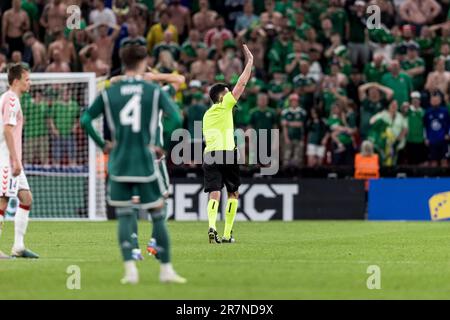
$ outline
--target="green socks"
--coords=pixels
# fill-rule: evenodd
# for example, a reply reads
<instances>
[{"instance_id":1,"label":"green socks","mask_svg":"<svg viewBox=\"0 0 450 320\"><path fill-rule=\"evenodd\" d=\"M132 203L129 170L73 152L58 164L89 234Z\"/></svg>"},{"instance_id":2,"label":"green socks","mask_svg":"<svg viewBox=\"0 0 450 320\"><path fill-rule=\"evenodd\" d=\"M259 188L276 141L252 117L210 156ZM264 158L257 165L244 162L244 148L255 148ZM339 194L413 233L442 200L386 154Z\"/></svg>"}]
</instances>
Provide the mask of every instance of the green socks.
<instances>
[{"instance_id":1,"label":"green socks","mask_svg":"<svg viewBox=\"0 0 450 320\"><path fill-rule=\"evenodd\" d=\"M216 223L218 210L219 204L218 200L210 199L208 203L207 209L209 224L209 228L212 228L216 230Z\"/></svg>"},{"instance_id":2,"label":"green socks","mask_svg":"<svg viewBox=\"0 0 450 320\"><path fill-rule=\"evenodd\" d=\"M166 224L165 218L161 212L162 211L153 211L151 215L153 223L153 228L152 235L155 239L158 246L163 249L158 253L161 263L170 263L170 241Z\"/></svg>"},{"instance_id":3,"label":"green socks","mask_svg":"<svg viewBox=\"0 0 450 320\"><path fill-rule=\"evenodd\" d=\"M136 217L133 212L132 208L120 208L115 212L117 212L118 222L118 232L119 244L122 254L124 261L128 261L132 260L132 252L133 246L132 242L133 224L136 223Z\"/></svg>"},{"instance_id":4,"label":"green socks","mask_svg":"<svg viewBox=\"0 0 450 320\"><path fill-rule=\"evenodd\" d=\"M225 217L225 225L224 236L227 240L230 239L235 217L237 212L238 204L238 200L236 199L229 199L227 202Z\"/></svg>"},{"instance_id":5,"label":"green socks","mask_svg":"<svg viewBox=\"0 0 450 320\"><path fill-rule=\"evenodd\" d=\"M132 236L131 234L132 240L132 245L133 249L139 249L138 232L138 227L139 211L139 206L134 206L133 209L133 215L137 218L133 220L132 225Z\"/></svg>"},{"instance_id":6,"label":"green socks","mask_svg":"<svg viewBox=\"0 0 450 320\"><path fill-rule=\"evenodd\" d=\"M166 200L164 203L164 207L161 210L161 214L164 219L167 223L168 220L167 213L167 209L168 205ZM156 239L155 234L155 229L154 227L152 231L152 235L151 237L155 239Z\"/></svg>"}]
</instances>

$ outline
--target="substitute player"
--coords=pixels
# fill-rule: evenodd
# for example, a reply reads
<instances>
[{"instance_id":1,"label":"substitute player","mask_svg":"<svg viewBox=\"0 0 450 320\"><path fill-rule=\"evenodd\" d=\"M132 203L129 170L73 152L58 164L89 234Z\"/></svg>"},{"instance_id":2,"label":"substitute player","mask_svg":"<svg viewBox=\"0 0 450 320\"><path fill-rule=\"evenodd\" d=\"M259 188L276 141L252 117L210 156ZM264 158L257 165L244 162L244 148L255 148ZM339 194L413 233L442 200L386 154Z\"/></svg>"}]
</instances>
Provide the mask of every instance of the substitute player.
<instances>
[{"instance_id":1,"label":"substitute player","mask_svg":"<svg viewBox=\"0 0 450 320\"><path fill-rule=\"evenodd\" d=\"M230 92L226 84L219 83L212 86L209 93L213 104L204 115L203 122L203 133L205 138L206 146L204 152L204 161L203 165L204 175L204 191L209 194L208 210L209 229L208 234L210 243L221 243L220 239L216 230L216 223L221 191L225 184L228 194L228 201L226 206L225 221L225 228L222 240L223 243L231 243L235 241L232 235L232 229L238 206L238 189L240 185L239 166L237 162L238 156L234 140L233 108L241 96L251 75L253 63L253 55L245 44L243 48L247 62L244 70L232 92ZM206 159L222 159L214 163ZM231 164L225 159L233 159Z\"/></svg>"},{"instance_id":2,"label":"substitute player","mask_svg":"<svg viewBox=\"0 0 450 320\"><path fill-rule=\"evenodd\" d=\"M19 201L19 207L15 215L15 235L14 244L11 253L11 257L24 258L39 258L37 254L25 248L24 241L24 237L26 233L32 201L32 195L22 165L22 139L23 117L20 101L22 94L28 92L30 88L30 82L29 71L21 64L14 64L8 70L8 76L9 90L0 97L0 110L1 114L0 121L0 193L0 236L3 227L5 211L10 197L18 197ZM4 258L7 257L0 252L0 256Z\"/></svg>"},{"instance_id":3,"label":"substitute player","mask_svg":"<svg viewBox=\"0 0 450 320\"><path fill-rule=\"evenodd\" d=\"M125 276L121 282L135 284L139 281L138 272L135 262L132 257L132 241L133 225L136 221L136 216L133 212L133 197L138 196L142 208L150 211L155 231L155 238L162 249L160 253L160 282L186 283L186 280L177 274L170 263L170 242L165 220L161 211L164 204L164 199L161 188L161 175L155 162L157 158L153 150L155 144L160 110L173 115L180 124L182 119L177 112L177 107L164 91L157 85L146 82L141 76L146 70L147 49L139 39L124 42L120 50L120 54L125 70L125 78L101 93L96 99L92 105L82 116L81 123L91 138L106 152L111 152L109 159L109 183L108 202L115 207L119 222L119 241L125 267ZM99 135L93 126L92 120L104 114L113 137L114 142L105 142Z\"/></svg>"}]
</instances>

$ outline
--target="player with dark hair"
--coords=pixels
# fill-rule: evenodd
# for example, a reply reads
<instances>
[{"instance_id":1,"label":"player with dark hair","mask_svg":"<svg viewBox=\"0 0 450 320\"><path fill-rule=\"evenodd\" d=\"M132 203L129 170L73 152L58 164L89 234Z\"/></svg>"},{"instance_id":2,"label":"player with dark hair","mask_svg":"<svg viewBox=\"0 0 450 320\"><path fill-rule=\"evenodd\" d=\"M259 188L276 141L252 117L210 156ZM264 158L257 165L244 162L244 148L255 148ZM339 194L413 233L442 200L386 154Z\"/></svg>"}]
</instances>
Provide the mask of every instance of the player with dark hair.
<instances>
[{"instance_id":1,"label":"player with dark hair","mask_svg":"<svg viewBox=\"0 0 450 320\"><path fill-rule=\"evenodd\" d=\"M159 115L158 127L156 135L155 147L158 152L156 154L158 157L156 163L159 167L161 173L162 181L161 187L163 195L165 199L165 203L162 209L162 213L166 220L168 219L167 210L167 200L169 196L169 185L170 185L167 167L166 158L164 153L163 130L163 118L167 117L168 120L172 118L170 114L164 114L162 110L160 110ZM185 77L177 74L173 74L155 73L150 71L143 74L142 77L146 81L166 84L161 88L168 93L170 97L174 97L179 89L185 81ZM133 246L132 255L134 260L144 260L139 246L138 239L138 230L137 219L136 222L133 226ZM155 238L155 229L147 247L147 252L152 255L159 259L158 251L160 250ZM123 75L112 77L109 83L113 84L124 79ZM136 216L139 216L139 207L136 205L134 209Z\"/></svg>"},{"instance_id":2,"label":"player with dark hair","mask_svg":"<svg viewBox=\"0 0 450 320\"><path fill-rule=\"evenodd\" d=\"M232 230L238 206L238 189L240 185L239 166L237 163L238 155L234 140L233 108L243 93L251 75L253 63L253 55L245 44L243 47L247 62L244 70L232 92L225 83L217 83L210 88L209 94L213 104L204 115L203 120L203 133L205 138L206 146L204 152L204 162L203 166L204 174L204 191L209 194L208 210L209 229L208 234L210 243L231 243L235 241L232 235ZM228 194L228 201L226 206L225 221L225 230L221 241L216 230L216 223L221 191L225 184ZM227 159L233 159L231 164ZM215 161L208 161L208 159L215 159Z\"/></svg>"},{"instance_id":3,"label":"player with dark hair","mask_svg":"<svg viewBox=\"0 0 450 320\"><path fill-rule=\"evenodd\" d=\"M164 204L161 176L156 160L154 148L157 137L157 130L160 110L169 114L181 124L181 117L175 104L159 86L145 81L141 75L145 73L147 66L147 51L143 41L138 40L124 41L120 50L120 56L125 69L125 77L100 94L89 109L82 116L81 123L95 143L106 152L110 152L109 163L109 187L108 200L110 204L115 207L119 222L119 241L125 267L125 276L121 283L137 284L139 280L136 264L132 256L132 241L133 226L136 222L136 216L133 211L133 199L138 195L141 208L149 210L153 221L154 234L158 245L161 249L159 253L161 265L160 274L160 282L184 283L187 281L177 274L170 263L170 242L165 220L161 210ZM113 136L113 142L104 141L95 130L92 121L103 113Z\"/></svg>"},{"instance_id":4,"label":"player with dark hair","mask_svg":"<svg viewBox=\"0 0 450 320\"><path fill-rule=\"evenodd\" d=\"M9 90L0 97L0 208L0 235L3 227L5 211L10 197L18 197L19 201L19 207L15 215L15 238L13 247L11 253L12 257L31 258L38 258L39 256L33 252L25 248L24 241L24 237L26 233L32 201L32 195L22 164L22 132L24 121L20 100L22 95L30 90L30 82L29 71L23 64L14 64L8 68L8 78ZM7 258L7 256L0 252L0 258Z\"/></svg>"}]
</instances>

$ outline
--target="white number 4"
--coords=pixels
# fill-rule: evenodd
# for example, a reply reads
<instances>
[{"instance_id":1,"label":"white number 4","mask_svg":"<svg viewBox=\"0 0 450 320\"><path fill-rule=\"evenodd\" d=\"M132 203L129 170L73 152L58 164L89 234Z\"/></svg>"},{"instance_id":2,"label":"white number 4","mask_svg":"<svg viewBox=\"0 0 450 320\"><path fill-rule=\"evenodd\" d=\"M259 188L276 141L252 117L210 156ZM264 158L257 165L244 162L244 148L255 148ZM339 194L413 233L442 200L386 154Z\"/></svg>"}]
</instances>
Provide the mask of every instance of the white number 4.
<instances>
[{"instance_id":1,"label":"white number 4","mask_svg":"<svg viewBox=\"0 0 450 320\"><path fill-rule=\"evenodd\" d=\"M132 132L139 132L141 129L141 94L136 94L129 100L125 106L120 112L120 121L121 125L125 126L132 125Z\"/></svg>"}]
</instances>

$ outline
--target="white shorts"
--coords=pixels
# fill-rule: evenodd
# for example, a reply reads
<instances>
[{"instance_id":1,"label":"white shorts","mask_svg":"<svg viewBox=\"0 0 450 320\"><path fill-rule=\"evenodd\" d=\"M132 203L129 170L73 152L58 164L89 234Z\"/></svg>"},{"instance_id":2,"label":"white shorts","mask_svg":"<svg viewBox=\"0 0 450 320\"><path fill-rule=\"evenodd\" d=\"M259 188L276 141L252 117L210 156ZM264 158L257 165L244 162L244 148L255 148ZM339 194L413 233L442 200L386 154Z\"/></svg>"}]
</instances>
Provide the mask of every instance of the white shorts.
<instances>
[{"instance_id":1,"label":"white shorts","mask_svg":"<svg viewBox=\"0 0 450 320\"><path fill-rule=\"evenodd\" d=\"M8 166L2 166L0 169L1 176L0 177L0 197L17 197L19 190L30 190L30 188L25 174L23 169L19 175L20 176L12 177L12 169Z\"/></svg>"},{"instance_id":2,"label":"white shorts","mask_svg":"<svg viewBox=\"0 0 450 320\"><path fill-rule=\"evenodd\" d=\"M324 158L325 154L325 147L320 145L308 144L307 147L307 156L315 156L319 158Z\"/></svg>"}]
</instances>

